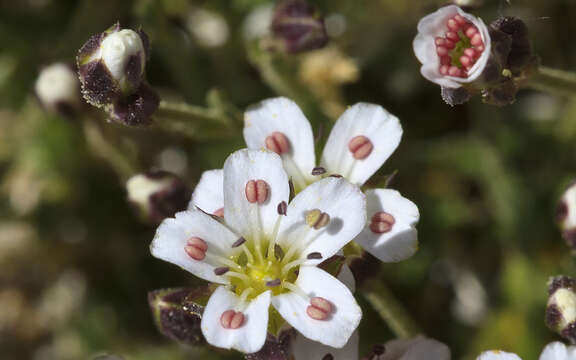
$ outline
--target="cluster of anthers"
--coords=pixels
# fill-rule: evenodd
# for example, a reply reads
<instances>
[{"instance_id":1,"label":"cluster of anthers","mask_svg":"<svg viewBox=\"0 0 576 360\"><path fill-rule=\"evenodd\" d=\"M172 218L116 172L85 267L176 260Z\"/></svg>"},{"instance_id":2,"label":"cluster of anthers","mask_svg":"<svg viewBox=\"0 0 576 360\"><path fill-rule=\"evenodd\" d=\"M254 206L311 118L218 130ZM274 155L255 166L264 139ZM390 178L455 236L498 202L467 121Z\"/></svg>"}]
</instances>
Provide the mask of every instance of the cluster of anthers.
<instances>
[{"instance_id":1,"label":"cluster of anthers","mask_svg":"<svg viewBox=\"0 0 576 360\"><path fill-rule=\"evenodd\" d=\"M484 41L478 28L473 24L461 15L457 14L446 21L446 31L444 37L435 37L436 51L440 60L439 70L440 74L464 78L468 77L468 72L476 62L485 49Z\"/></svg>"}]
</instances>

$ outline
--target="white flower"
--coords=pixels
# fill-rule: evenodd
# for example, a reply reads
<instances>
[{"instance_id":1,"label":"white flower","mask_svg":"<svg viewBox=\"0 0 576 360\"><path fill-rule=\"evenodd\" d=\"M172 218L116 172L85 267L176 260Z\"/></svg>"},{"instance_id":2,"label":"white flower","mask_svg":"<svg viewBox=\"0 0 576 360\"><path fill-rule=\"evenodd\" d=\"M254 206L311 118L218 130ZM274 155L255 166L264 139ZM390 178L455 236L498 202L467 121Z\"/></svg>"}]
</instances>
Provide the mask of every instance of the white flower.
<instances>
[{"instance_id":1,"label":"white flower","mask_svg":"<svg viewBox=\"0 0 576 360\"><path fill-rule=\"evenodd\" d=\"M327 176L342 176L354 184L361 186L377 171L393 152L399 144L403 131L398 119L380 106L366 103L358 103L343 113L334 126L328 139L321 158L320 167L316 167L313 133L310 124L298 106L291 100L284 98L272 98L264 101L248 109L245 115L244 137L249 149L268 149L275 152L281 156L286 171L293 182L297 193L307 186ZM399 192L391 189L374 189L366 192L368 220L364 229L354 240L370 253L385 262L397 262L412 256L417 250L418 244L415 226L419 219L419 212L417 206L409 200L401 196ZM195 190L191 203L208 212L214 214L216 210L222 208L222 202L219 194L220 183L217 179L221 174L214 170L204 174Z\"/></svg>"},{"instance_id":2,"label":"white flower","mask_svg":"<svg viewBox=\"0 0 576 360\"><path fill-rule=\"evenodd\" d=\"M435 12L424 17L418 22L418 33L413 42L413 48L416 56L422 64L421 73L425 78L446 88L457 88L478 78L482 73L490 57L491 43L488 29L482 20L463 11L455 5L450 5L439 9Z\"/></svg>"},{"instance_id":3,"label":"white flower","mask_svg":"<svg viewBox=\"0 0 576 360\"><path fill-rule=\"evenodd\" d=\"M99 51L95 54L95 58L101 58L103 63L107 68L114 79L121 82L129 75L126 70L129 62L134 58L139 62L138 73L138 77L144 72L145 62L145 53L144 46L139 34L130 29L123 29L112 33L105 37L100 46Z\"/></svg>"},{"instance_id":4,"label":"white flower","mask_svg":"<svg viewBox=\"0 0 576 360\"><path fill-rule=\"evenodd\" d=\"M396 339L385 343L382 349L383 353L378 355L378 360L450 360L451 356L450 349L444 344L433 339L418 336L410 339ZM351 338L348 344L343 349L334 349L297 337L293 345L293 354L295 360L355 360L359 359L358 348L358 335L357 331Z\"/></svg>"},{"instance_id":5,"label":"white flower","mask_svg":"<svg viewBox=\"0 0 576 360\"><path fill-rule=\"evenodd\" d=\"M40 73L35 84L35 93L42 104L50 111L58 111L60 107L64 106L68 109L72 109L80 105L80 85L76 74L69 65L61 63L55 63L43 69Z\"/></svg>"},{"instance_id":6,"label":"white flower","mask_svg":"<svg viewBox=\"0 0 576 360\"><path fill-rule=\"evenodd\" d=\"M154 256L175 264L208 281L221 285L212 294L204 311L201 326L203 334L210 344L227 349L233 348L248 353L256 352L263 346L267 334L270 304L291 325L307 338L334 347L343 347L358 325L361 317L361 310L349 289L334 277L314 266L335 254L361 231L366 220L364 196L358 188L344 179L328 178L309 186L287 204L290 192L288 177L277 154L267 151L245 149L235 152L226 160L223 171L223 217L220 221L200 210L192 208L164 221L158 229L150 249Z\"/></svg>"},{"instance_id":7,"label":"white flower","mask_svg":"<svg viewBox=\"0 0 576 360\"><path fill-rule=\"evenodd\" d=\"M560 342L552 342L545 347L538 360L576 360L576 346L567 346ZM476 360L521 360L521 358L515 354L497 350L483 352Z\"/></svg>"}]
</instances>

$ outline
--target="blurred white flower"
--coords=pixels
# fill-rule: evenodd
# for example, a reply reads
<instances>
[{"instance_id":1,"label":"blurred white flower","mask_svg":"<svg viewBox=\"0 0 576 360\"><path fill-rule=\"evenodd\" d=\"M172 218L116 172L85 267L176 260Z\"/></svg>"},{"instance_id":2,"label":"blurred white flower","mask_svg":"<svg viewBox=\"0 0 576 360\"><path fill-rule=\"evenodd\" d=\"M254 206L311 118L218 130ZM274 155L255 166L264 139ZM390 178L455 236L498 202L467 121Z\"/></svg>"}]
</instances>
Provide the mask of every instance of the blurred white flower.
<instances>
[{"instance_id":1,"label":"blurred white flower","mask_svg":"<svg viewBox=\"0 0 576 360\"><path fill-rule=\"evenodd\" d=\"M576 346L567 346L560 342L552 342L545 347L538 360L576 360ZM491 350L483 353L477 357L477 360L521 360L521 358L515 354L498 350Z\"/></svg>"},{"instance_id":2,"label":"blurred white flower","mask_svg":"<svg viewBox=\"0 0 576 360\"><path fill-rule=\"evenodd\" d=\"M186 22L187 26L197 41L199 45L208 48L220 47L226 43L229 37L229 28L227 23L223 17L219 14L205 9L199 9L190 13Z\"/></svg>"},{"instance_id":3,"label":"blurred white flower","mask_svg":"<svg viewBox=\"0 0 576 360\"><path fill-rule=\"evenodd\" d=\"M35 84L35 93L41 103L47 110L68 114L76 109L80 104L80 84L78 80L77 75L71 66L61 63L55 63L41 70Z\"/></svg>"},{"instance_id":4,"label":"blurred white flower","mask_svg":"<svg viewBox=\"0 0 576 360\"><path fill-rule=\"evenodd\" d=\"M418 22L418 33L413 42L413 48L416 56L422 64L421 73L425 78L446 88L458 88L477 79L482 73L489 59L491 50L491 42L488 29L482 20L461 10L458 6L450 5L439 9L435 12L424 17Z\"/></svg>"}]
</instances>

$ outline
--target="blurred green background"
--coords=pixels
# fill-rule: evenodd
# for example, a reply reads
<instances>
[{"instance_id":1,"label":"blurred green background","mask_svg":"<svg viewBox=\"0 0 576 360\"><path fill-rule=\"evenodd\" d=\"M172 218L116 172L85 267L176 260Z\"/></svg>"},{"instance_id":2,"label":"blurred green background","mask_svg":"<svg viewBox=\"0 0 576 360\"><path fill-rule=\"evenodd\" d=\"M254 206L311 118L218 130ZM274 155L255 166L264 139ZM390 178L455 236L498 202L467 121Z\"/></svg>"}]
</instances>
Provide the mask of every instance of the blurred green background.
<instances>
[{"instance_id":1,"label":"blurred green background","mask_svg":"<svg viewBox=\"0 0 576 360\"><path fill-rule=\"evenodd\" d=\"M555 202L576 173L576 100L522 89L516 104L503 108L485 105L477 98L464 106L450 107L441 102L439 87L422 79L411 45L419 18L445 3L436 1L358 0L314 1L325 15L332 39L328 49L296 56L256 54L245 38L273 2L258 0L121 0L78 1L36 0L0 0L0 355L1 359L84 359L106 351L131 359L194 359L241 358L241 354L180 346L163 337L155 328L147 304L146 292L162 287L193 286L201 282L176 267L152 258L148 249L156 227L142 223L127 201L123 183L130 174L156 167L175 172L193 186L203 170L219 168L229 153L244 146L239 123L227 129L217 122L182 132L161 124L147 129L130 129L106 122L104 113L87 106L79 116L69 119L43 111L33 95L34 82L41 68L54 62L74 63L77 50L92 35L120 20L123 27L143 27L152 40L152 56L147 66L148 80L164 98L205 106L207 93L215 89L240 110L265 98L281 94L295 97L315 125L335 119L346 106L361 101L379 103L401 119L405 135L398 150L377 174L383 176L399 170L392 185L420 207L420 252L404 263L381 265L381 276L425 333L449 345L455 359L472 359L483 350L497 348L515 352L526 359L535 359L545 344L558 338L543 325L547 277L558 274L574 275L575 264L554 223ZM536 51L546 65L572 71L576 64L576 44L568 35L576 33L576 2L568 0L483 1L472 11L488 23L504 13L519 16L528 24ZM362 355L374 344L390 340L394 336L362 296L362 289L356 294L366 314L360 328Z\"/></svg>"}]
</instances>

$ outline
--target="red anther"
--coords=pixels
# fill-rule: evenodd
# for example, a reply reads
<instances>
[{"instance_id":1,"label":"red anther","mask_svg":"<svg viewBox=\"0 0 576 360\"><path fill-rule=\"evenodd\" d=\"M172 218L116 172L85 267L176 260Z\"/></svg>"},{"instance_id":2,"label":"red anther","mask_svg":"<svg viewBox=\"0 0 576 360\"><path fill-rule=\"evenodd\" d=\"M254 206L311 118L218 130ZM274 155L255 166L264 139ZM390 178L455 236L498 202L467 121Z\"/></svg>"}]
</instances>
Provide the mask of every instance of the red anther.
<instances>
[{"instance_id":1,"label":"red anther","mask_svg":"<svg viewBox=\"0 0 576 360\"><path fill-rule=\"evenodd\" d=\"M306 312L310 317L316 320L324 320L328 319L333 310L333 305L329 301L324 298L320 297L313 297L310 301L310 305L307 307Z\"/></svg>"},{"instance_id":2,"label":"red anther","mask_svg":"<svg viewBox=\"0 0 576 360\"><path fill-rule=\"evenodd\" d=\"M443 65L449 65L451 62L451 58L448 56L444 56L440 57L440 64Z\"/></svg>"},{"instance_id":3,"label":"red anther","mask_svg":"<svg viewBox=\"0 0 576 360\"><path fill-rule=\"evenodd\" d=\"M439 46L443 46L445 43L446 39L441 37L436 37L435 40L435 45Z\"/></svg>"},{"instance_id":4,"label":"red anther","mask_svg":"<svg viewBox=\"0 0 576 360\"><path fill-rule=\"evenodd\" d=\"M192 237L188 239L184 249L188 256L195 260L200 261L204 259L206 255L206 252L208 247L206 242L202 239L198 237Z\"/></svg>"},{"instance_id":5,"label":"red anther","mask_svg":"<svg viewBox=\"0 0 576 360\"><path fill-rule=\"evenodd\" d=\"M471 38L470 43L474 46L478 46L483 45L482 37L480 33L477 33Z\"/></svg>"},{"instance_id":6,"label":"red anther","mask_svg":"<svg viewBox=\"0 0 576 360\"><path fill-rule=\"evenodd\" d=\"M468 67L472 65L472 59L465 55L464 55L459 58L460 62L464 67Z\"/></svg>"},{"instance_id":7,"label":"red anther","mask_svg":"<svg viewBox=\"0 0 576 360\"><path fill-rule=\"evenodd\" d=\"M455 42L449 39L446 39L445 42L444 46L449 49L453 49L455 45Z\"/></svg>"},{"instance_id":8,"label":"red anther","mask_svg":"<svg viewBox=\"0 0 576 360\"><path fill-rule=\"evenodd\" d=\"M265 142L266 148L280 155L287 153L290 149L290 144L288 139L283 133L279 132L273 132L270 136L266 137Z\"/></svg>"},{"instance_id":9,"label":"red anther","mask_svg":"<svg viewBox=\"0 0 576 360\"><path fill-rule=\"evenodd\" d=\"M461 70L456 66L451 66L448 71L448 73L450 76L454 76L457 77L461 75Z\"/></svg>"},{"instance_id":10,"label":"red anther","mask_svg":"<svg viewBox=\"0 0 576 360\"><path fill-rule=\"evenodd\" d=\"M268 184L263 180L251 180L246 183L245 190L245 194L248 202L261 204L265 202L268 198L269 193Z\"/></svg>"},{"instance_id":11,"label":"red anther","mask_svg":"<svg viewBox=\"0 0 576 360\"><path fill-rule=\"evenodd\" d=\"M460 29L460 24L459 24L453 19L448 19L447 24L448 29L449 29L456 32Z\"/></svg>"},{"instance_id":12,"label":"red anther","mask_svg":"<svg viewBox=\"0 0 576 360\"><path fill-rule=\"evenodd\" d=\"M444 56L448 55L449 51L446 47L441 46L437 46L436 49L438 56Z\"/></svg>"},{"instance_id":13,"label":"red anther","mask_svg":"<svg viewBox=\"0 0 576 360\"><path fill-rule=\"evenodd\" d=\"M224 215L224 209L222 208L217 209L213 214L213 215L220 217L223 217Z\"/></svg>"},{"instance_id":14,"label":"red anther","mask_svg":"<svg viewBox=\"0 0 576 360\"><path fill-rule=\"evenodd\" d=\"M464 55L468 56L469 58L474 59L476 58L478 54L475 50L476 49L470 48L466 48L464 51Z\"/></svg>"},{"instance_id":15,"label":"red anther","mask_svg":"<svg viewBox=\"0 0 576 360\"><path fill-rule=\"evenodd\" d=\"M477 32L478 34L478 30L475 26L471 26L466 29L465 34L468 38L472 38Z\"/></svg>"},{"instance_id":16,"label":"red anther","mask_svg":"<svg viewBox=\"0 0 576 360\"><path fill-rule=\"evenodd\" d=\"M382 211L376 213L372 216L370 225L369 226L370 230L374 233L380 234L389 232L392 228L395 223L395 219L392 215Z\"/></svg>"},{"instance_id":17,"label":"red anther","mask_svg":"<svg viewBox=\"0 0 576 360\"><path fill-rule=\"evenodd\" d=\"M373 145L371 140L364 136L360 135L351 139L348 145L349 150L352 154L353 157L357 160L361 160L367 158L371 153L373 149Z\"/></svg>"},{"instance_id":18,"label":"red anther","mask_svg":"<svg viewBox=\"0 0 576 360\"><path fill-rule=\"evenodd\" d=\"M450 66L448 65L442 65L441 67L440 65L439 71L441 75L448 75L448 73Z\"/></svg>"},{"instance_id":19,"label":"red anther","mask_svg":"<svg viewBox=\"0 0 576 360\"><path fill-rule=\"evenodd\" d=\"M243 325L245 318L243 313L232 310L228 310L223 312L220 319L220 323L223 328L228 329L238 329Z\"/></svg>"},{"instance_id":20,"label":"red anther","mask_svg":"<svg viewBox=\"0 0 576 360\"><path fill-rule=\"evenodd\" d=\"M475 49L478 53L479 56L484 50L484 45L482 42L482 45L476 46Z\"/></svg>"},{"instance_id":21,"label":"red anther","mask_svg":"<svg viewBox=\"0 0 576 360\"><path fill-rule=\"evenodd\" d=\"M460 15L456 15L452 18L461 25L464 25L468 23L468 22L465 18Z\"/></svg>"},{"instance_id":22,"label":"red anther","mask_svg":"<svg viewBox=\"0 0 576 360\"><path fill-rule=\"evenodd\" d=\"M460 39L459 35L455 32L451 31L447 31L449 32L446 32L446 38L452 40L456 42L458 42Z\"/></svg>"}]
</instances>

